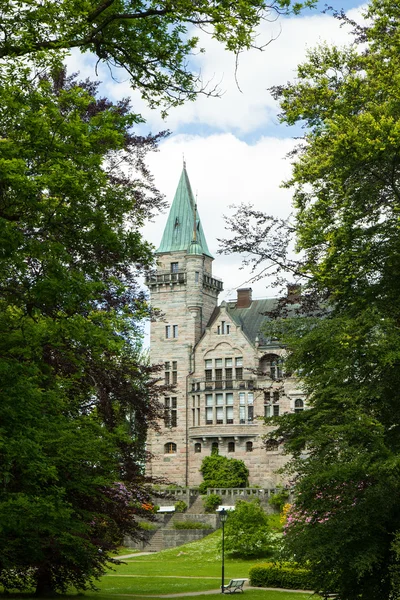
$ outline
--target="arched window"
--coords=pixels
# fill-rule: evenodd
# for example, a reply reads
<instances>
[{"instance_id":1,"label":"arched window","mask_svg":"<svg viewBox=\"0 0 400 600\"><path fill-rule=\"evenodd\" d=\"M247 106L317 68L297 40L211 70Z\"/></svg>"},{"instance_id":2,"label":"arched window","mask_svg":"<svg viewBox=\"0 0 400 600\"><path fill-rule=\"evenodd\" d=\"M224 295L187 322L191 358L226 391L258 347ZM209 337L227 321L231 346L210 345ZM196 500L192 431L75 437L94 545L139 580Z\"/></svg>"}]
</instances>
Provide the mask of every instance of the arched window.
<instances>
[{"instance_id":1,"label":"arched window","mask_svg":"<svg viewBox=\"0 0 400 600\"><path fill-rule=\"evenodd\" d=\"M219 447L218 442L213 442L211 446L211 454L215 454L214 455L219 453Z\"/></svg>"},{"instance_id":2,"label":"arched window","mask_svg":"<svg viewBox=\"0 0 400 600\"><path fill-rule=\"evenodd\" d=\"M272 379L281 379L283 375L283 359L279 355L273 354L268 354L263 356L260 360L259 365L259 369L263 374L268 376Z\"/></svg>"},{"instance_id":3,"label":"arched window","mask_svg":"<svg viewBox=\"0 0 400 600\"><path fill-rule=\"evenodd\" d=\"M194 452L197 453L201 453L201 443L195 443L194 446Z\"/></svg>"},{"instance_id":4,"label":"arched window","mask_svg":"<svg viewBox=\"0 0 400 600\"><path fill-rule=\"evenodd\" d=\"M249 441L247 442L246 443L246 452L252 452L253 450L253 442Z\"/></svg>"},{"instance_id":5,"label":"arched window","mask_svg":"<svg viewBox=\"0 0 400 600\"><path fill-rule=\"evenodd\" d=\"M235 443L233 442L229 442L228 445L228 452L235 452Z\"/></svg>"},{"instance_id":6,"label":"arched window","mask_svg":"<svg viewBox=\"0 0 400 600\"><path fill-rule=\"evenodd\" d=\"M294 404L295 408L294 412L297 413L302 412L304 409L304 404L303 400L300 399L296 399Z\"/></svg>"},{"instance_id":7,"label":"arched window","mask_svg":"<svg viewBox=\"0 0 400 600\"><path fill-rule=\"evenodd\" d=\"M164 453L167 454L175 454L177 450L177 446L176 444L172 442L169 442L164 445Z\"/></svg>"}]
</instances>

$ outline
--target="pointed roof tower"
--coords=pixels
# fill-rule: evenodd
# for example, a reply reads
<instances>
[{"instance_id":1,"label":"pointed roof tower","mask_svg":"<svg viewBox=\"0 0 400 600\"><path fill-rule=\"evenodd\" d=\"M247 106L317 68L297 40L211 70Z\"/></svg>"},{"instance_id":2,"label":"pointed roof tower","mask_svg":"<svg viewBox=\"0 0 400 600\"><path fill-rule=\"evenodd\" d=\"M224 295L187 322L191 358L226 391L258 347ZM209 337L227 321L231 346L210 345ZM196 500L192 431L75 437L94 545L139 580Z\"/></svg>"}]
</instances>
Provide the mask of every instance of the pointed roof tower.
<instances>
[{"instance_id":1,"label":"pointed roof tower","mask_svg":"<svg viewBox=\"0 0 400 600\"><path fill-rule=\"evenodd\" d=\"M195 203L190 183L184 162L182 172L174 198L170 210L168 218L160 245L156 252L161 253L179 251L187 251L190 247L192 242L196 241L196 255L201 248L201 253L213 258L208 248L207 244L198 213L195 207ZM195 235L195 241L193 237L194 227L194 219L196 219Z\"/></svg>"}]
</instances>

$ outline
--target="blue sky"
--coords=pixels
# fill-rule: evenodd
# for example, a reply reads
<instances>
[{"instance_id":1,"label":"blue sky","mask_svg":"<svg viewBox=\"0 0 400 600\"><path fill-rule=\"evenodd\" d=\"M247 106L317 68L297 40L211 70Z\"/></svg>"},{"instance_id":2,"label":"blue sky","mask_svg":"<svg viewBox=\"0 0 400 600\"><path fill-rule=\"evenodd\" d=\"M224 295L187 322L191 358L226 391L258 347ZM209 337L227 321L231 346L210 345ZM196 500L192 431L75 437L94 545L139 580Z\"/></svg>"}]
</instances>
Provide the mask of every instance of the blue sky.
<instances>
[{"instance_id":1,"label":"blue sky","mask_svg":"<svg viewBox=\"0 0 400 600\"><path fill-rule=\"evenodd\" d=\"M109 78L105 70L101 75L104 90L112 99L131 96L134 108L145 116L147 122L143 129L154 133L167 128L171 130L171 136L161 144L159 152L149 157L149 164L158 186L171 203L179 179L184 155L193 189L198 193L199 210L208 244L215 257L214 274L224 279L225 289L220 300L234 297L236 288L252 284L254 297L274 296L278 291L270 288L267 280L251 284L251 273L240 269L240 257L219 257L217 237L225 236L223 215L233 214L231 205L249 201L258 209L277 216L288 216L291 211L291 192L280 188L282 181L290 176L291 166L286 156L295 143L292 137L300 132L277 122L278 107L268 91L269 87L294 79L297 64L305 58L307 49L324 42L341 46L349 42L351 38L346 28L340 28L338 21L330 15L321 13L328 3L321 0L318 10L308 11L296 17L281 19L272 24L264 24L259 31L260 40L276 39L262 53L256 50L243 54L240 59L238 76L241 92L235 84L235 58L208 36L201 33L200 42L207 51L199 57L198 63L205 80L217 81L224 92L221 98L208 98L201 96L195 101L171 110L167 119L163 122L158 111L149 111L136 92L131 91L127 78L117 83ZM155 246L159 244L166 219L165 213L145 227L143 233ZM93 76L93 64L89 57L73 55L69 67L85 76ZM353 0L331 0L330 5L347 10L352 18L361 19L360 8L366 4Z\"/></svg>"}]
</instances>

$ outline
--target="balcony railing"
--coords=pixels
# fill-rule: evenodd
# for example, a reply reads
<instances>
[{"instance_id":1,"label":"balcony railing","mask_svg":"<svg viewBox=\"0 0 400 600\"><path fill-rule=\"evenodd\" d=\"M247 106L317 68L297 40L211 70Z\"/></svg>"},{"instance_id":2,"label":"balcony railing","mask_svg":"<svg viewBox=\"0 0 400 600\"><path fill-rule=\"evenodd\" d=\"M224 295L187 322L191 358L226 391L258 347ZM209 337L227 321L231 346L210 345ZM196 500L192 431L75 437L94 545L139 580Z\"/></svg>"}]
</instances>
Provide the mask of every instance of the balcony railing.
<instances>
[{"instance_id":1,"label":"balcony railing","mask_svg":"<svg viewBox=\"0 0 400 600\"><path fill-rule=\"evenodd\" d=\"M204 285L218 290L221 291L223 290L223 283L220 279L214 278L204 273L203 278L203 283Z\"/></svg>"},{"instance_id":2,"label":"balcony railing","mask_svg":"<svg viewBox=\"0 0 400 600\"><path fill-rule=\"evenodd\" d=\"M194 392L205 391L219 391L224 390L228 391L233 390L250 390L254 389L255 384L255 380L234 379L214 380L206 380L204 379L200 380L191 381L190 391Z\"/></svg>"},{"instance_id":3,"label":"balcony railing","mask_svg":"<svg viewBox=\"0 0 400 600\"><path fill-rule=\"evenodd\" d=\"M150 275L146 277L145 281L148 286L158 285L173 284L180 284L186 282L186 272L182 271L177 272L159 272Z\"/></svg>"}]
</instances>

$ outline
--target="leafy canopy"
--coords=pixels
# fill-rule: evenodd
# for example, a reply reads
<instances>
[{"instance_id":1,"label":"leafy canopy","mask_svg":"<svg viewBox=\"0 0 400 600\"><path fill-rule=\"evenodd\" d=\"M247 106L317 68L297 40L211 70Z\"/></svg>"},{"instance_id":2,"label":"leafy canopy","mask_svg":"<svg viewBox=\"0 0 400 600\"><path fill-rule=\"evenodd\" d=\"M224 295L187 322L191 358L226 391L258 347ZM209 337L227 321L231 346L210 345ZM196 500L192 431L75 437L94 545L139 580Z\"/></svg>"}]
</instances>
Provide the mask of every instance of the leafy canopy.
<instances>
[{"instance_id":1,"label":"leafy canopy","mask_svg":"<svg viewBox=\"0 0 400 600\"><path fill-rule=\"evenodd\" d=\"M143 468L146 431L159 415L151 369L141 352L140 320L150 312L143 295L138 289L135 276L153 263L152 248L142 240L138 229L150 212L162 204L143 161L148 150L154 149L158 138L134 136L132 127L137 120L126 101L115 104L96 96L96 86L89 82L79 83L61 71L36 73L17 65L0 71L0 385L2 392L2 417L0 427L0 583L8 589L28 589L35 585L38 594L67 590L71 586L85 590L104 570L110 554L125 534L138 535L137 517L152 514Z\"/></svg>"},{"instance_id":2,"label":"leafy canopy","mask_svg":"<svg viewBox=\"0 0 400 600\"><path fill-rule=\"evenodd\" d=\"M59 51L78 48L83 52L90 51L113 69L121 67L127 71L134 89L139 90L151 107L156 107L161 103L175 106L204 88L198 76L188 64L189 57L199 50L196 29L208 32L229 50L236 53L255 45L254 30L263 19L275 18L277 14L293 9L296 13L304 6L314 6L314 0L295 2L288 0L235 0L231 1L187 0L64 0L58 2L35 3L23 1L17 3L5 0L0 3L1 24L0 29L0 58L26 56L51 50ZM212 93L212 89L206 87L206 93Z\"/></svg>"},{"instance_id":3,"label":"leafy canopy","mask_svg":"<svg viewBox=\"0 0 400 600\"><path fill-rule=\"evenodd\" d=\"M279 417L273 437L285 443L286 450L293 455L291 470L296 482L296 498L286 528L286 548L300 561L309 561L314 571L318 589L338 592L343 600L400 597L398 544L400 525L397 501L400 490L400 439L398 426L400 342L399 332L400 312L398 271L400 267L399 229L400 131L399 29L400 10L396 3L374 0L367 9L368 25L358 26L353 23L355 42L352 47L341 49L324 45L310 52L306 63L299 66L297 82L273 90L283 109L282 119L290 124L303 123L307 129L304 141L295 154L293 178L286 184L294 189L297 245L304 255L299 269L308 279L304 294L318 298L325 313L324 319L304 318L284 320L275 326L291 352L289 370L299 371L312 408L302 413Z\"/></svg>"}]
</instances>

